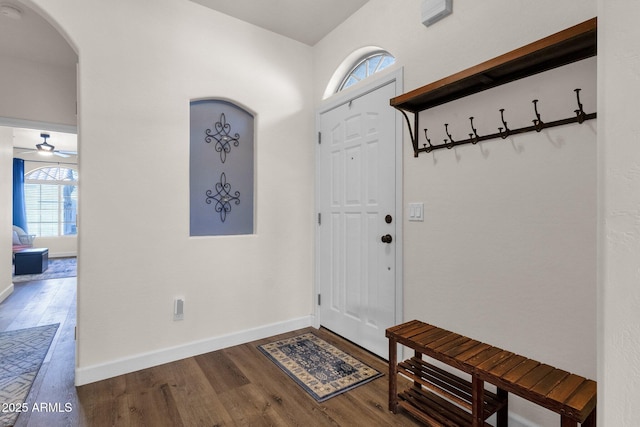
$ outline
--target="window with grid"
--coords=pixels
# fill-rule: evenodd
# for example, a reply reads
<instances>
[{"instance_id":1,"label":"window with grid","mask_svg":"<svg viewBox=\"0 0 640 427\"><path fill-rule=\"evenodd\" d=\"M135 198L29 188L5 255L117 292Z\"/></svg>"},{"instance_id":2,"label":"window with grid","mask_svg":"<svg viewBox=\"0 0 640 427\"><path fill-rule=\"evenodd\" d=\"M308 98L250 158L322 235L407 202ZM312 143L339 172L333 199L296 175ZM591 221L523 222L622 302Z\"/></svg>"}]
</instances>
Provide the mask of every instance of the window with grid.
<instances>
[{"instance_id":1,"label":"window with grid","mask_svg":"<svg viewBox=\"0 0 640 427\"><path fill-rule=\"evenodd\" d=\"M395 63L395 58L389 53L385 51L379 51L360 59L352 69L347 73L337 91L341 91L382 70Z\"/></svg>"},{"instance_id":2,"label":"window with grid","mask_svg":"<svg viewBox=\"0 0 640 427\"><path fill-rule=\"evenodd\" d=\"M27 218L27 225L29 233L41 237L53 237L77 234L76 221L78 194L77 188L78 182L78 174L76 170L70 168L57 166L58 167L45 167L37 169L25 174L25 198Z\"/></svg>"}]
</instances>

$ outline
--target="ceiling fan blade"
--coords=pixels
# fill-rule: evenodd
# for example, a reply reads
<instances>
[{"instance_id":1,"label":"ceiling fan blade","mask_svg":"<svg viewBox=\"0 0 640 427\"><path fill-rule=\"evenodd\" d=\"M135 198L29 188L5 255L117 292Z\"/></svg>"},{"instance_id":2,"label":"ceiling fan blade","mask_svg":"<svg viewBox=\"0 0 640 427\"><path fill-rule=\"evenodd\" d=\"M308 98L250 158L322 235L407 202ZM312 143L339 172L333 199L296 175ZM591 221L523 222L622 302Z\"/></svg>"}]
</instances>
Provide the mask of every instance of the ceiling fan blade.
<instances>
[{"instance_id":1,"label":"ceiling fan blade","mask_svg":"<svg viewBox=\"0 0 640 427\"><path fill-rule=\"evenodd\" d=\"M53 153L56 157L57 156L65 158L68 158L69 156L69 155L62 153L58 151L54 151Z\"/></svg>"}]
</instances>

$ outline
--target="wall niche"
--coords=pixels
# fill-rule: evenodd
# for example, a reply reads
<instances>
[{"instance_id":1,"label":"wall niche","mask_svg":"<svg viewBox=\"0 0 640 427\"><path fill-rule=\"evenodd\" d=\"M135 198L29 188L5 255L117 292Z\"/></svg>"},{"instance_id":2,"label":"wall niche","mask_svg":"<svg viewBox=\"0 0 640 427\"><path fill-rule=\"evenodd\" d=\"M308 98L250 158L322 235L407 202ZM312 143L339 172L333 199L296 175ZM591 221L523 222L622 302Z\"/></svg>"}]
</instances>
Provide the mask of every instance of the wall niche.
<instances>
[{"instance_id":1,"label":"wall niche","mask_svg":"<svg viewBox=\"0 0 640 427\"><path fill-rule=\"evenodd\" d=\"M190 236L242 235L254 233L254 115L230 101L212 99L194 101L190 102Z\"/></svg>"}]
</instances>

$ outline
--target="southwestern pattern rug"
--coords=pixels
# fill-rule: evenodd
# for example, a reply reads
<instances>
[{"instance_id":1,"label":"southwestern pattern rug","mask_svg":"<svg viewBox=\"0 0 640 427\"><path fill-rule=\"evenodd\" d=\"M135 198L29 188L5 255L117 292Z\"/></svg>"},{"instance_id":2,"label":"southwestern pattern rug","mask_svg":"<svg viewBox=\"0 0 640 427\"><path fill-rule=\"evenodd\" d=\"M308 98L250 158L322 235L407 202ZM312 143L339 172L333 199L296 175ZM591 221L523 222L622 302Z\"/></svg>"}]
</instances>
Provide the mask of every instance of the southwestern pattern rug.
<instances>
[{"instance_id":1,"label":"southwestern pattern rug","mask_svg":"<svg viewBox=\"0 0 640 427\"><path fill-rule=\"evenodd\" d=\"M29 281L53 279L56 278L75 277L77 274L77 261L75 257L69 257L67 258L57 258L49 259L48 267L47 270L40 274L14 275L13 274L12 283L20 283Z\"/></svg>"},{"instance_id":2,"label":"southwestern pattern rug","mask_svg":"<svg viewBox=\"0 0 640 427\"><path fill-rule=\"evenodd\" d=\"M321 402L382 376L383 374L311 333L304 334L258 346L261 351L317 401Z\"/></svg>"},{"instance_id":3,"label":"southwestern pattern rug","mask_svg":"<svg viewBox=\"0 0 640 427\"><path fill-rule=\"evenodd\" d=\"M50 346L59 324L50 325L4 332L0 333L0 404L4 409L0 413L0 426L12 426L17 418Z\"/></svg>"}]
</instances>

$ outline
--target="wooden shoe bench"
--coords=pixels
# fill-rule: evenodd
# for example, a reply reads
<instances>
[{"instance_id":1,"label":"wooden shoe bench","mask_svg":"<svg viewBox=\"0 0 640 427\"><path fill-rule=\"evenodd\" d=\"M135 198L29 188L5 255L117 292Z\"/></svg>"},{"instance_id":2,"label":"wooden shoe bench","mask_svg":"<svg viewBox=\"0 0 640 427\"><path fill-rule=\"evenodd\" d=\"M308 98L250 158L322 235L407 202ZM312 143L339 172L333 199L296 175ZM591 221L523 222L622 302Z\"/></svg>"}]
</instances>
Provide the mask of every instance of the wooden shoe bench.
<instances>
[{"instance_id":1,"label":"wooden shoe bench","mask_svg":"<svg viewBox=\"0 0 640 427\"><path fill-rule=\"evenodd\" d=\"M402 408L429 426L466 427L491 426L485 420L496 413L497 427L508 426L508 393L515 394L561 415L561 427L575 427L579 423L584 427L596 427L596 382L579 376L417 320L413 320L387 329L386 336L389 341L389 410L395 413ZM470 380L462 378L429 363L425 357L444 363L470 376ZM414 356L398 364L397 358L397 344L414 349ZM413 386L399 393L397 389L397 377L400 373L413 381ZM497 386L496 394L484 389L484 382Z\"/></svg>"}]
</instances>

